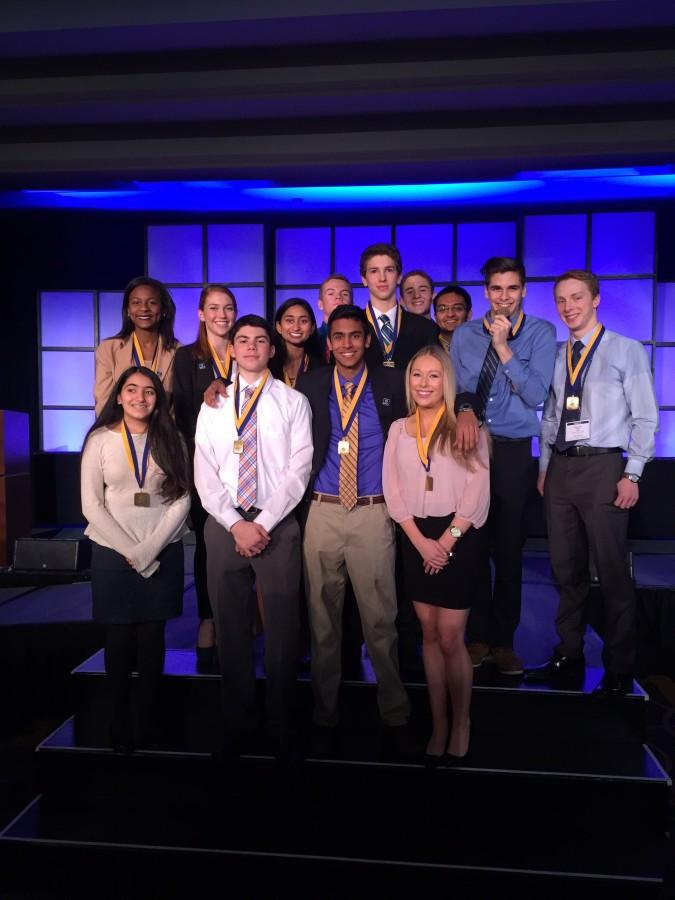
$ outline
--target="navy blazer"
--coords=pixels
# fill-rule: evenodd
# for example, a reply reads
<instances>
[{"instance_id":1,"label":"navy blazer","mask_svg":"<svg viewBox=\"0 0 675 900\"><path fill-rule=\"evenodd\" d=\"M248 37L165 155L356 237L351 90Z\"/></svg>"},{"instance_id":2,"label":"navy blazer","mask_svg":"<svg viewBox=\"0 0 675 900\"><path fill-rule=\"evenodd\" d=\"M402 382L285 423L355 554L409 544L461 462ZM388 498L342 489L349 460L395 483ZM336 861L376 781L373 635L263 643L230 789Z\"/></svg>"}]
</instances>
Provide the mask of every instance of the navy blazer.
<instances>
[{"instance_id":1,"label":"navy blazer","mask_svg":"<svg viewBox=\"0 0 675 900\"><path fill-rule=\"evenodd\" d=\"M194 439L198 415L203 401L204 392L215 379L212 362L208 360L204 361L196 357L195 352L197 343L180 347L176 354L174 365L173 400L176 424L185 439L192 454L194 450Z\"/></svg>"},{"instance_id":2,"label":"navy blazer","mask_svg":"<svg viewBox=\"0 0 675 900\"><path fill-rule=\"evenodd\" d=\"M394 349L393 360L396 368L404 371L408 363L417 351L430 344L438 344L439 329L435 322L423 316L410 313L402 307L401 325ZM375 330L371 327L371 341L370 346L366 351L366 361L370 371L382 365L384 357Z\"/></svg>"},{"instance_id":3,"label":"navy blazer","mask_svg":"<svg viewBox=\"0 0 675 900\"><path fill-rule=\"evenodd\" d=\"M309 491L313 490L313 482L323 465L328 449L331 430L329 399L333 384L334 366L326 366L299 376L297 387L309 400L313 415L312 426L314 450ZM369 365L369 378L385 441L392 423L407 414L403 373L399 370L382 367L371 369Z\"/></svg>"}]
</instances>

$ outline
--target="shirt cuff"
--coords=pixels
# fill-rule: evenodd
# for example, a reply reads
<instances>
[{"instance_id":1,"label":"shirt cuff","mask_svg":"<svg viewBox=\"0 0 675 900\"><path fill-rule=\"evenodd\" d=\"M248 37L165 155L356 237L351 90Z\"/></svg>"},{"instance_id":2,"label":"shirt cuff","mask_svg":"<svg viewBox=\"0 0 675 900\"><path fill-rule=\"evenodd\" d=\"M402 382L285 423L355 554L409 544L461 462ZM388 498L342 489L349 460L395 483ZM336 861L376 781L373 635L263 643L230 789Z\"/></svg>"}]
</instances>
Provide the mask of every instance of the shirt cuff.
<instances>
[{"instance_id":1,"label":"shirt cuff","mask_svg":"<svg viewBox=\"0 0 675 900\"><path fill-rule=\"evenodd\" d=\"M275 516L270 512L262 509L258 516L253 521L261 526L262 526L269 534L278 523L278 522Z\"/></svg>"},{"instance_id":2,"label":"shirt cuff","mask_svg":"<svg viewBox=\"0 0 675 900\"><path fill-rule=\"evenodd\" d=\"M628 458L624 470L624 474L634 474L640 477L642 476L645 464L644 461L638 458Z\"/></svg>"}]
</instances>

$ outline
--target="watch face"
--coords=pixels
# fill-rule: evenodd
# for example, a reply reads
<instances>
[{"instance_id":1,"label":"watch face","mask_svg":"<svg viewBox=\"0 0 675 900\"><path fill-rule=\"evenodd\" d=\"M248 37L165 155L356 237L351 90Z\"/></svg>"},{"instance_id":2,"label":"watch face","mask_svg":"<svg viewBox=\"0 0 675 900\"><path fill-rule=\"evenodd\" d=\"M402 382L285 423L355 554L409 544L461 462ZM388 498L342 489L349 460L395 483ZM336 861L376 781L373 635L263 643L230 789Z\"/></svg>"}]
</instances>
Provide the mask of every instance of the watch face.
<instances>
[{"instance_id":1,"label":"watch face","mask_svg":"<svg viewBox=\"0 0 675 900\"><path fill-rule=\"evenodd\" d=\"M450 532L453 537L458 538L462 537L462 532L457 526L453 526L450 528Z\"/></svg>"}]
</instances>

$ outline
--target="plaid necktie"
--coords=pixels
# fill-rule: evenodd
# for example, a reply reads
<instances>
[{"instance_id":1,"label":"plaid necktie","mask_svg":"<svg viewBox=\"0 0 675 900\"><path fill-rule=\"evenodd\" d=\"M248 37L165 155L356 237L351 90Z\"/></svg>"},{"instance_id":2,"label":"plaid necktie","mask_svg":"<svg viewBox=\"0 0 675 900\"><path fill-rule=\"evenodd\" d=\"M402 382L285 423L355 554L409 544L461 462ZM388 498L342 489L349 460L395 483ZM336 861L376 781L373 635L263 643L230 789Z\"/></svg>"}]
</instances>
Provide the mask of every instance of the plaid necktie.
<instances>
[{"instance_id":1,"label":"plaid necktie","mask_svg":"<svg viewBox=\"0 0 675 900\"><path fill-rule=\"evenodd\" d=\"M243 442L243 450L239 460L239 470L237 496L237 505L247 512L255 504L257 497L257 413L255 410L246 424L240 437ZM254 391L253 387L247 386L244 391L244 405L249 401Z\"/></svg>"},{"instance_id":2,"label":"plaid necktie","mask_svg":"<svg viewBox=\"0 0 675 900\"><path fill-rule=\"evenodd\" d=\"M349 452L340 456L339 487L339 497L342 505L348 510L354 509L358 497L357 484L358 427L358 414L356 414L351 424L347 437L349 444ZM354 385L351 381L344 384L344 399L345 411L351 407Z\"/></svg>"},{"instance_id":3,"label":"plaid necktie","mask_svg":"<svg viewBox=\"0 0 675 900\"><path fill-rule=\"evenodd\" d=\"M390 344L393 339L393 330L389 316L385 314L379 315L379 320L381 324L381 334L385 344Z\"/></svg>"},{"instance_id":4,"label":"plaid necktie","mask_svg":"<svg viewBox=\"0 0 675 900\"><path fill-rule=\"evenodd\" d=\"M485 412L491 389L498 366L499 362L498 356L494 347L491 342L484 359L478 381L476 392L481 408L481 414Z\"/></svg>"},{"instance_id":5,"label":"plaid necktie","mask_svg":"<svg viewBox=\"0 0 675 900\"><path fill-rule=\"evenodd\" d=\"M556 449L563 451L574 444L574 441L568 442L565 438L566 426L567 422L578 419L580 414L578 410L569 410L566 403L567 397L574 393L573 389L568 390L568 381L566 378L566 387L563 400L563 405L560 423L555 443ZM575 368L579 360L584 349L584 345L582 341L577 341L573 344L572 351L572 369Z\"/></svg>"}]
</instances>

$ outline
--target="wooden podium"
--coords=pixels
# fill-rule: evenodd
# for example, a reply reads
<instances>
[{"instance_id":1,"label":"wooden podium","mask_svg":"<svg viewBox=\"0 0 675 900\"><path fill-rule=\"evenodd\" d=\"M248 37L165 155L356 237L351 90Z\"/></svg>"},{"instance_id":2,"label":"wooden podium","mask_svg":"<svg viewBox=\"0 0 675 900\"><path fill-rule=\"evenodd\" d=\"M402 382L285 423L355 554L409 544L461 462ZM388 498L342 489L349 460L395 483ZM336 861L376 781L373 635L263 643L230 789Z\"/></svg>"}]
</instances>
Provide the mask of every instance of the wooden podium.
<instances>
[{"instance_id":1,"label":"wooden podium","mask_svg":"<svg viewBox=\"0 0 675 900\"><path fill-rule=\"evenodd\" d=\"M30 468L29 417L27 413L0 410L0 566L7 566L12 562L15 539L30 536L32 523L32 506Z\"/></svg>"}]
</instances>

